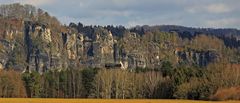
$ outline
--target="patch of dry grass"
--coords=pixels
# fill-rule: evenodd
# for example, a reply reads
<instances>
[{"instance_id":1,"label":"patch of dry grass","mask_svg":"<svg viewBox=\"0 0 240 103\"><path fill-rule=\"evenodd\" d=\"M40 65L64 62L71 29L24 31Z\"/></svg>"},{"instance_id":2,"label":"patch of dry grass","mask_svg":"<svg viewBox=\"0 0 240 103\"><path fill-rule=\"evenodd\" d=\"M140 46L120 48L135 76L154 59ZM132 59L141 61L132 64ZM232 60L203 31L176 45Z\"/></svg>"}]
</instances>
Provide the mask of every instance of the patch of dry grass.
<instances>
[{"instance_id":1,"label":"patch of dry grass","mask_svg":"<svg viewBox=\"0 0 240 103\"><path fill-rule=\"evenodd\" d=\"M208 101L200 101L182 100L160 100L154 99L156 100L150 99L127 99L123 100L117 99L50 99L30 98L1 98L0 101L0 103L240 103L240 101L224 101L220 102Z\"/></svg>"}]
</instances>

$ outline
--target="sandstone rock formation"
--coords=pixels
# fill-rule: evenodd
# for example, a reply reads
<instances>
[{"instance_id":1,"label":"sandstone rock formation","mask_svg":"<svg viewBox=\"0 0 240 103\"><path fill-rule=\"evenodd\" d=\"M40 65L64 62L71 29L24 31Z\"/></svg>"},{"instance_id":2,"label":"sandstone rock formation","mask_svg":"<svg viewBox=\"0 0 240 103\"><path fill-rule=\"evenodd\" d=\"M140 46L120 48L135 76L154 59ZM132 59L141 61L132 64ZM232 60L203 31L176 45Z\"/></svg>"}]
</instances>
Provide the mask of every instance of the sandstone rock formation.
<instances>
[{"instance_id":1,"label":"sandstone rock formation","mask_svg":"<svg viewBox=\"0 0 240 103\"><path fill-rule=\"evenodd\" d=\"M4 34L5 34L4 38L0 39L0 63L1 68L13 68L20 71L37 71L41 73L50 70L58 69L59 70L73 68L83 68L87 67L96 68L114 67L124 69L147 68L159 68L163 60L170 60L174 64L186 63L192 65L207 66L209 63L217 61L220 56L217 52L210 50L198 51L200 50L189 49L175 50L178 48L178 44L176 40L175 34L168 33L164 33L140 35L134 32L127 31L120 37L103 27L81 27L80 31L76 27L62 27L56 30L48 24L35 21L26 21L18 20L23 24L19 24L21 29L7 29Z\"/></svg>"},{"instance_id":2,"label":"sandstone rock formation","mask_svg":"<svg viewBox=\"0 0 240 103\"><path fill-rule=\"evenodd\" d=\"M218 61L219 57L219 56L216 51L213 50L201 51L190 49L186 50L184 50L182 51L176 50L175 52L177 56L177 59L179 63L185 63L189 64L202 66L206 66L210 63Z\"/></svg>"}]
</instances>

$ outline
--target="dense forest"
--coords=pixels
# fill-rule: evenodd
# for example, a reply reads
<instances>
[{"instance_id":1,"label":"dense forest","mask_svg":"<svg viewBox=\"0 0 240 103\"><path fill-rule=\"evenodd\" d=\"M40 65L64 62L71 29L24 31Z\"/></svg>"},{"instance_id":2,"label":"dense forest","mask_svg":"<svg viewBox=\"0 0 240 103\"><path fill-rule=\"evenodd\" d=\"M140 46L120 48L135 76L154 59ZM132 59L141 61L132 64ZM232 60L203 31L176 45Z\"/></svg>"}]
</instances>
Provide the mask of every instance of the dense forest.
<instances>
[{"instance_id":1,"label":"dense forest","mask_svg":"<svg viewBox=\"0 0 240 103\"><path fill-rule=\"evenodd\" d=\"M131 28L126 28L123 26L115 26L109 25L105 26L91 25L85 25L81 23L71 23L68 25L64 25L55 17L50 15L43 10L30 5L23 5L16 3L17 4L0 5L0 12L0 97L12 98L13 97L46 98L97 98L130 99L140 98L163 99L182 99L205 100L221 100L240 99L240 30L232 29L193 28L173 25L146 26L138 26Z\"/></svg>"}]
</instances>

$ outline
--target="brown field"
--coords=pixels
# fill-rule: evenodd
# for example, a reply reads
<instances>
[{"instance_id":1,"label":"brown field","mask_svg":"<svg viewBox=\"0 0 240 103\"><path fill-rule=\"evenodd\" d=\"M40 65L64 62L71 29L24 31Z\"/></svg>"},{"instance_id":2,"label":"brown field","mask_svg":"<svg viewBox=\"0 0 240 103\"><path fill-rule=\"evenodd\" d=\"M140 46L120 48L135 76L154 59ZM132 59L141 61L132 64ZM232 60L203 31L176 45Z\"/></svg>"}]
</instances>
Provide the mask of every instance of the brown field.
<instances>
[{"instance_id":1,"label":"brown field","mask_svg":"<svg viewBox=\"0 0 240 103\"><path fill-rule=\"evenodd\" d=\"M240 101L223 101L219 102L215 101L200 101L182 100L166 100L148 99L127 99L123 100L115 99L43 99L37 98L33 99L25 98L0 98L0 103L240 103Z\"/></svg>"}]
</instances>

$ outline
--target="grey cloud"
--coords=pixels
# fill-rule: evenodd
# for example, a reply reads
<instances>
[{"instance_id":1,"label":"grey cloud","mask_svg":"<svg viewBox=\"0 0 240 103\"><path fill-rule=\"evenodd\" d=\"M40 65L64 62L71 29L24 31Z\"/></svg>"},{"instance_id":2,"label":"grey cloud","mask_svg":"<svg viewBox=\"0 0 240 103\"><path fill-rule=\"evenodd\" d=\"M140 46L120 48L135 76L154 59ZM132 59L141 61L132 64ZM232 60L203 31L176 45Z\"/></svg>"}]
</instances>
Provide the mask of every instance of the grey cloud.
<instances>
[{"instance_id":1,"label":"grey cloud","mask_svg":"<svg viewBox=\"0 0 240 103\"><path fill-rule=\"evenodd\" d=\"M100 25L108 25L106 24L115 25L121 25L130 26L147 24L150 25L172 24L188 26L201 27L221 27L236 28L240 28L240 25L233 22L238 18L240 18L240 0L63 0L49 0L52 2L44 2L40 5L34 4L38 7L42 8L47 11L51 14L58 17L63 23L76 22L81 22L85 24ZM18 1L20 0L1 0L0 3L9 3ZM222 22L226 22L231 21L228 23L220 23ZM216 22L208 22L214 20ZM220 25L212 25L214 24L222 24ZM28 1L24 0L22 1Z\"/></svg>"}]
</instances>

